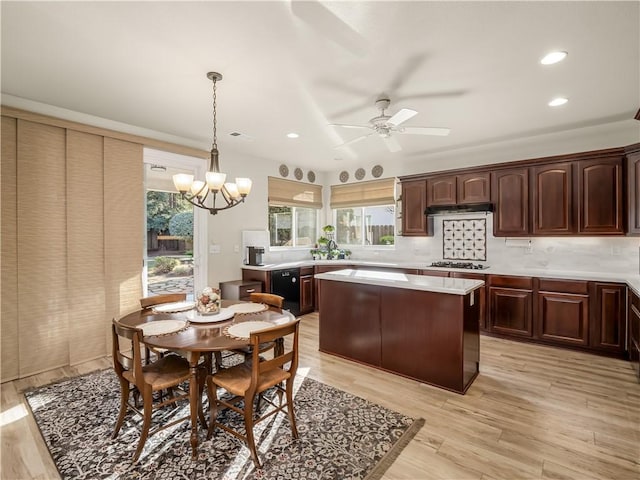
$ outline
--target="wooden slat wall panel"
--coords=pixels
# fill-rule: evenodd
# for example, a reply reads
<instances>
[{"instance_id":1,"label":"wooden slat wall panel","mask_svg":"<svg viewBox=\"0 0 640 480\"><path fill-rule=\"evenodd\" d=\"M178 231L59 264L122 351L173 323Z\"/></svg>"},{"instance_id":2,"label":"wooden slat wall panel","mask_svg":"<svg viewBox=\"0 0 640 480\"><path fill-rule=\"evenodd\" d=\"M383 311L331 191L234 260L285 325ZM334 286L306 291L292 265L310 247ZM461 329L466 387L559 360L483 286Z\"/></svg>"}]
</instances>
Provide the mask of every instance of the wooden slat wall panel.
<instances>
[{"instance_id":1,"label":"wooden slat wall panel","mask_svg":"<svg viewBox=\"0 0 640 480\"><path fill-rule=\"evenodd\" d=\"M1 134L0 194L0 234L1 242L0 271L0 325L1 347L1 373L0 379L3 383L8 380L17 378L19 373L18 352L18 314L17 281L17 205L16 201L17 177L17 122L15 118L2 117Z\"/></svg>"},{"instance_id":2,"label":"wooden slat wall panel","mask_svg":"<svg viewBox=\"0 0 640 480\"><path fill-rule=\"evenodd\" d=\"M68 318L66 236L66 226L65 129L19 120L17 134L17 231L18 253L17 271L18 275L19 335L19 372L21 377L69 364L68 335Z\"/></svg>"},{"instance_id":3,"label":"wooden slat wall panel","mask_svg":"<svg viewBox=\"0 0 640 480\"><path fill-rule=\"evenodd\" d=\"M67 129L67 166L66 173L67 195L67 282L69 293L69 359L71 365L106 355L105 335L106 309L105 311L104 224L103 166L103 137Z\"/></svg>"},{"instance_id":4,"label":"wooden slat wall panel","mask_svg":"<svg viewBox=\"0 0 640 480\"><path fill-rule=\"evenodd\" d=\"M106 311L108 319L122 316L140 308L139 300L142 296L142 281L141 276L143 256L143 223L144 219L143 204L144 187L143 182L143 145L108 138L104 138L104 210L105 286L107 297ZM108 322L104 330L109 329Z\"/></svg>"}]
</instances>

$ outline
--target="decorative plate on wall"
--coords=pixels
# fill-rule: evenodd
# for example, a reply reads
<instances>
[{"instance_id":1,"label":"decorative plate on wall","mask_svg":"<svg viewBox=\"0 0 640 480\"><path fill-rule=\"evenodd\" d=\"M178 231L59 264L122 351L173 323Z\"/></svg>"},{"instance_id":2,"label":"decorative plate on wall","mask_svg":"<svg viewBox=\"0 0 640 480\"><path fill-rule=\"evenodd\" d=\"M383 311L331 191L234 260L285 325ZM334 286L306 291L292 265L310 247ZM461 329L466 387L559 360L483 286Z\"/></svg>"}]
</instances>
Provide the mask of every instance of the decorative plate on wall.
<instances>
[{"instance_id":1,"label":"decorative plate on wall","mask_svg":"<svg viewBox=\"0 0 640 480\"><path fill-rule=\"evenodd\" d=\"M303 177L303 171L299 168L295 168L294 173L294 175L297 180L301 180Z\"/></svg>"},{"instance_id":2,"label":"decorative plate on wall","mask_svg":"<svg viewBox=\"0 0 640 480\"><path fill-rule=\"evenodd\" d=\"M287 177L289 174L289 170L287 166L283 164L279 166L279 172L282 177Z\"/></svg>"},{"instance_id":3,"label":"decorative plate on wall","mask_svg":"<svg viewBox=\"0 0 640 480\"><path fill-rule=\"evenodd\" d=\"M364 169L362 168L358 168L355 173L355 178L358 180L362 180L365 176L366 173Z\"/></svg>"},{"instance_id":4,"label":"decorative plate on wall","mask_svg":"<svg viewBox=\"0 0 640 480\"><path fill-rule=\"evenodd\" d=\"M375 165L372 169L372 174L374 178L378 178L382 175L383 171L383 167L379 165Z\"/></svg>"},{"instance_id":5,"label":"decorative plate on wall","mask_svg":"<svg viewBox=\"0 0 640 480\"><path fill-rule=\"evenodd\" d=\"M315 173L314 171L309 171L307 175L308 180L309 182L314 183L316 178Z\"/></svg>"},{"instance_id":6,"label":"decorative plate on wall","mask_svg":"<svg viewBox=\"0 0 640 480\"><path fill-rule=\"evenodd\" d=\"M347 182L349 178L349 175L347 171L342 171L339 176L340 181L343 183Z\"/></svg>"}]
</instances>

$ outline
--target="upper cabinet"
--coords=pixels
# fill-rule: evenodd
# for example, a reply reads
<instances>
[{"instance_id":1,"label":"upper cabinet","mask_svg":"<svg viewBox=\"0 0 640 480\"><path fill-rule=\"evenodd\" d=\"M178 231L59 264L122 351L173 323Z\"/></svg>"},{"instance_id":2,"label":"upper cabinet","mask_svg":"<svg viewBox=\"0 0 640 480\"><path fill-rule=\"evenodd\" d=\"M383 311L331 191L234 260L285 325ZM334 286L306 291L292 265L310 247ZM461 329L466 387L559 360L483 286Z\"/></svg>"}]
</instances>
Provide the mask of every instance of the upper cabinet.
<instances>
[{"instance_id":1,"label":"upper cabinet","mask_svg":"<svg viewBox=\"0 0 640 480\"><path fill-rule=\"evenodd\" d=\"M627 204L628 210L628 233L636 235L640 234L640 144L635 144L627 149L626 162L627 160L627 184L628 200Z\"/></svg>"},{"instance_id":2,"label":"upper cabinet","mask_svg":"<svg viewBox=\"0 0 640 480\"><path fill-rule=\"evenodd\" d=\"M533 188L532 215L532 234L537 235L554 235L571 234L575 232L573 206L573 185L572 166L570 162L550 164L532 167L530 172L532 177Z\"/></svg>"},{"instance_id":3,"label":"upper cabinet","mask_svg":"<svg viewBox=\"0 0 640 480\"><path fill-rule=\"evenodd\" d=\"M448 171L435 175L417 175L401 178L403 193L403 235L432 235L424 216L424 207L494 203L493 229L496 237L583 235L624 235L628 219L628 233L640 234L640 144L624 148L618 148L494 165L489 168ZM628 179L625 185L625 169Z\"/></svg>"},{"instance_id":4,"label":"upper cabinet","mask_svg":"<svg viewBox=\"0 0 640 480\"><path fill-rule=\"evenodd\" d=\"M490 202L490 173L487 171L454 175L438 176L427 178L427 206L466 204L485 203Z\"/></svg>"},{"instance_id":5,"label":"upper cabinet","mask_svg":"<svg viewBox=\"0 0 640 480\"><path fill-rule=\"evenodd\" d=\"M620 157L579 161L577 165L577 176L576 181L578 216L578 233L591 235L612 234L624 234L623 169L623 159Z\"/></svg>"},{"instance_id":6,"label":"upper cabinet","mask_svg":"<svg viewBox=\"0 0 640 480\"><path fill-rule=\"evenodd\" d=\"M491 183L492 199L495 204L495 210L493 222L495 236L526 236L530 235L529 216L529 170L526 166L521 168L498 170L491 173Z\"/></svg>"},{"instance_id":7,"label":"upper cabinet","mask_svg":"<svg viewBox=\"0 0 640 480\"><path fill-rule=\"evenodd\" d=\"M425 214L427 195L427 180L415 180L402 182L402 236L426 236L432 234L429 228L428 218Z\"/></svg>"}]
</instances>

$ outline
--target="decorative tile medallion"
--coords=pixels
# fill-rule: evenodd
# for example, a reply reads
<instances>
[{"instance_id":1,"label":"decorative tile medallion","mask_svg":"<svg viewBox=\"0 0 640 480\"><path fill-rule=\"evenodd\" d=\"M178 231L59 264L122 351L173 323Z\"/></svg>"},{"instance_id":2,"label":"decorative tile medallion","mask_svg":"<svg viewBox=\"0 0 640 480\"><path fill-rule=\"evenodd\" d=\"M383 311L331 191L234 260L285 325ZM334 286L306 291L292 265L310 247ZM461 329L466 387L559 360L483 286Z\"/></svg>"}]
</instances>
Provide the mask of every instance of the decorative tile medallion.
<instances>
[{"instance_id":1,"label":"decorative tile medallion","mask_svg":"<svg viewBox=\"0 0 640 480\"><path fill-rule=\"evenodd\" d=\"M289 171L288 167L284 164L281 164L279 168L279 172L282 177L286 177L289 175Z\"/></svg>"},{"instance_id":2,"label":"decorative tile medallion","mask_svg":"<svg viewBox=\"0 0 640 480\"><path fill-rule=\"evenodd\" d=\"M315 182L316 176L314 171L309 171L307 174L308 181L312 183L314 183Z\"/></svg>"},{"instance_id":3,"label":"decorative tile medallion","mask_svg":"<svg viewBox=\"0 0 640 480\"><path fill-rule=\"evenodd\" d=\"M295 168L294 173L295 178L298 180L302 180L303 176L303 172L302 169L298 168Z\"/></svg>"},{"instance_id":4,"label":"decorative tile medallion","mask_svg":"<svg viewBox=\"0 0 640 480\"><path fill-rule=\"evenodd\" d=\"M362 180L365 176L366 173L364 169L362 168L358 168L355 172L355 178L358 180Z\"/></svg>"},{"instance_id":5,"label":"decorative tile medallion","mask_svg":"<svg viewBox=\"0 0 640 480\"><path fill-rule=\"evenodd\" d=\"M372 169L372 175L374 178L378 178L382 175L383 171L383 167L380 165L375 165Z\"/></svg>"},{"instance_id":6,"label":"decorative tile medallion","mask_svg":"<svg viewBox=\"0 0 640 480\"><path fill-rule=\"evenodd\" d=\"M443 258L451 260L473 260L486 261L486 219L443 220Z\"/></svg>"},{"instance_id":7,"label":"decorative tile medallion","mask_svg":"<svg viewBox=\"0 0 640 480\"><path fill-rule=\"evenodd\" d=\"M349 178L349 175L347 171L342 171L339 176L340 181L343 183L347 182Z\"/></svg>"}]
</instances>

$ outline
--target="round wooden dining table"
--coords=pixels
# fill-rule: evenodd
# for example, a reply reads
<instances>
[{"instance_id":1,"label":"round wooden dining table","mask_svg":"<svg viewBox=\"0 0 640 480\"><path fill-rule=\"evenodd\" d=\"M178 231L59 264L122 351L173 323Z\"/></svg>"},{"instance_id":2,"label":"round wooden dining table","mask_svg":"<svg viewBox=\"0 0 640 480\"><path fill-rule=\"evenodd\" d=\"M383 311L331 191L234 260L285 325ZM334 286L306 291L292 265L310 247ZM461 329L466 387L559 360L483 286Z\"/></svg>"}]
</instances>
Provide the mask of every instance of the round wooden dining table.
<instances>
[{"instance_id":1,"label":"round wooden dining table","mask_svg":"<svg viewBox=\"0 0 640 480\"><path fill-rule=\"evenodd\" d=\"M194 309L178 312L158 312L153 309L162 306L158 304L152 308L142 310L131 313L119 319L120 324L144 329L145 324L166 320L181 320L186 321L184 326L173 332L150 335L145 334L144 343L150 347L178 351L189 360L190 368L190 376L189 387L191 434L190 439L193 459L197 456L198 437L197 424L199 395L196 376L199 362L202 355L206 355L208 365L211 369L211 354L225 350L240 349L249 345L249 338L240 338L229 335L227 329L231 326L239 323L251 321L260 321L279 325L295 320L294 316L288 311L279 312L267 309L265 304L263 311L244 313L235 313L231 318L221 321L217 319L215 315L205 317L197 315ZM249 303L233 300L222 300L223 312L232 305Z\"/></svg>"}]
</instances>

